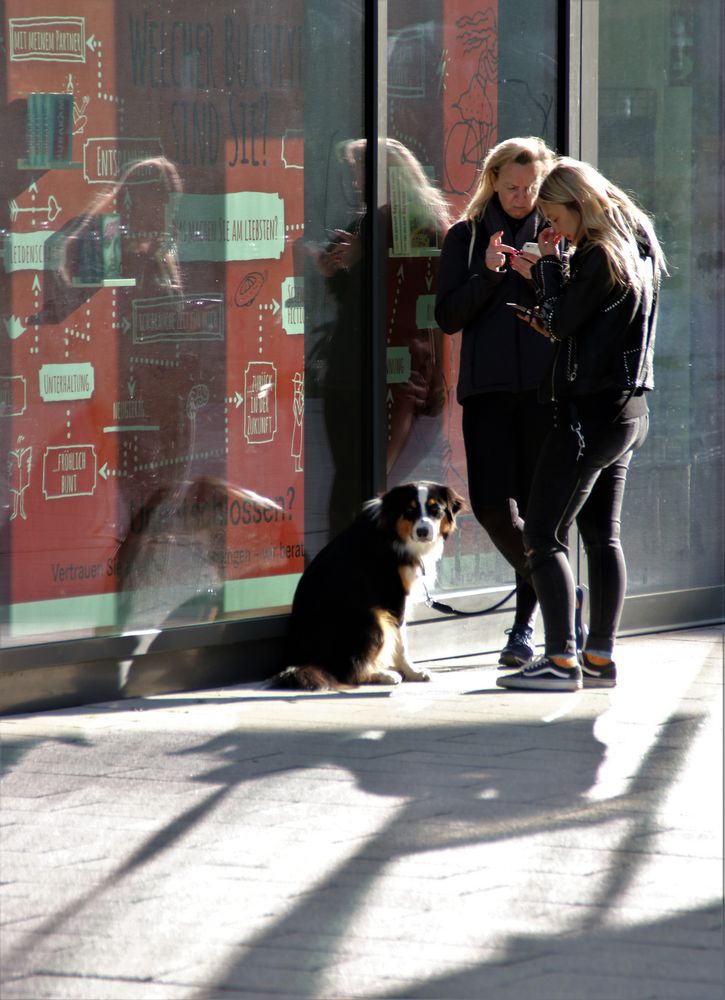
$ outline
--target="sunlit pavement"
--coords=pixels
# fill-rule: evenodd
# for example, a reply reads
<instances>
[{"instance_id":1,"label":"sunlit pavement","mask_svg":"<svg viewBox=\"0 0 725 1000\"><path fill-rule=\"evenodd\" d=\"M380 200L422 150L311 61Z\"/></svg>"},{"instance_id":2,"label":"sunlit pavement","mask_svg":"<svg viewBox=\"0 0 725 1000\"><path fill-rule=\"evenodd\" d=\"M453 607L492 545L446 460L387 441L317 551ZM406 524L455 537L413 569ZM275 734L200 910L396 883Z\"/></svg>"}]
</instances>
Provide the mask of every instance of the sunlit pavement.
<instances>
[{"instance_id":1,"label":"sunlit pavement","mask_svg":"<svg viewBox=\"0 0 725 1000\"><path fill-rule=\"evenodd\" d=\"M7 718L0 725L5 773L2 788L2 1000L14 998L174 998L482 998L498 1000L701 1000L722 996L723 632L712 628L625 639L618 648L619 687L560 695L497 689L494 655L435 664L433 682L335 695L299 695L245 686Z\"/></svg>"}]
</instances>

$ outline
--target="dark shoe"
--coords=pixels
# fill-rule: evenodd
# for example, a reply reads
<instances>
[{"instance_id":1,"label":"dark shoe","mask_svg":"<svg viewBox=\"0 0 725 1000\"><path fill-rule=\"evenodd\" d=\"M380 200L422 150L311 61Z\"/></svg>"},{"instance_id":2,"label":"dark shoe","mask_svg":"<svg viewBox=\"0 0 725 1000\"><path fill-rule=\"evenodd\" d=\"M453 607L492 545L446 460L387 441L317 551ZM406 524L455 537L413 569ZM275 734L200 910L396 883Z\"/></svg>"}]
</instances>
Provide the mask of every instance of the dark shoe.
<instances>
[{"instance_id":1,"label":"dark shoe","mask_svg":"<svg viewBox=\"0 0 725 1000\"><path fill-rule=\"evenodd\" d=\"M517 689L565 691L575 691L583 687L582 670L578 665L570 667L560 666L552 662L547 656L543 655L535 659L521 670L514 673L498 677L496 682L498 686L506 688Z\"/></svg>"},{"instance_id":2,"label":"dark shoe","mask_svg":"<svg viewBox=\"0 0 725 1000\"><path fill-rule=\"evenodd\" d=\"M503 667L518 667L530 662L535 657L535 649L533 639L533 630L526 626L515 624L512 628L505 631L509 638L507 643L501 651L498 664Z\"/></svg>"},{"instance_id":3,"label":"dark shoe","mask_svg":"<svg viewBox=\"0 0 725 1000\"><path fill-rule=\"evenodd\" d=\"M578 586L576 588L575 617L575 634L577 651L582 651L585 645L588 632L588 628L583 622L584 595L584 591L582 587Z\"/></svg>"},{"instance_id":4,"label":"dark shoe","mask_svg":"<svg viewBox=\"0 0 725 1000\"><path fill-rule=\"evenodd\" d=\"M585 652L580 659L584 688L612 688L616 686L616 679L617 675L616 664L612 661L606 664L598 665L591 663L588 659Z\"/></svg>"}]
</instances>

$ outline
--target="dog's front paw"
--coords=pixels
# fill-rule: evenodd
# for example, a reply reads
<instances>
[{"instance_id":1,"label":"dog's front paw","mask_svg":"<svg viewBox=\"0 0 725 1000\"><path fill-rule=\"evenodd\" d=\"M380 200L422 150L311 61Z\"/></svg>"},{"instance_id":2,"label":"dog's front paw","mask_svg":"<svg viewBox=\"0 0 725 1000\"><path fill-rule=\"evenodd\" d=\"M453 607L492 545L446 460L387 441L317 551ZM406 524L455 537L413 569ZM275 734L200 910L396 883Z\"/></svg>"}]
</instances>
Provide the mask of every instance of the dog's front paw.
<instances>
[{"instance_id":1,"label":"dog's front paw","mask_svg":"<svg viewBox=\"0 0 725 1000\"><path fill-rule=\"evenodd\" d=\"M427 682L431 680L431 674L425 670L418 670L411 668L404 678L408 681L419 682Z\"/></svg>"},{"instance_id":2,"label":"dog's front paw","mask_svg":"<svg viewBox=\"0 0 725 1000\"><path fill-rule=\"evenodd\" d=\"M403 679L399 673L395 671L381 668L373 672L369 673L365 679L365 683L389 685L399 685Z\"/></svg>"}]
</instances>

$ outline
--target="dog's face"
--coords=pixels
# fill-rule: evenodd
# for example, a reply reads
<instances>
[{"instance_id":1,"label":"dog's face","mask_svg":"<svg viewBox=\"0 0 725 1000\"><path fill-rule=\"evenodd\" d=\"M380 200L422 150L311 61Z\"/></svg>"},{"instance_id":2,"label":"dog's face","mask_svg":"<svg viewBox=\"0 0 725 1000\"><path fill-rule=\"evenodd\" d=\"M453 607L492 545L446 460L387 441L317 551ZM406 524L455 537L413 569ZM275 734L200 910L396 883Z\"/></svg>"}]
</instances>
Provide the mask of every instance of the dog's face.
<instances>
[{"instance_id":1,"label":"dog's face","mask_svg":"<svg viewBox=\"0 0 725 1000\"><path fill-rule=\"evenodd\" d=\"M417 482L395 487L381 498L381 508L382 520L392 526L399 542L411 551L427 552L439 542L445 540L454 529L456 516L463 506L463 500L450 487L428 482Z\"/></svg>"}]
</instances>

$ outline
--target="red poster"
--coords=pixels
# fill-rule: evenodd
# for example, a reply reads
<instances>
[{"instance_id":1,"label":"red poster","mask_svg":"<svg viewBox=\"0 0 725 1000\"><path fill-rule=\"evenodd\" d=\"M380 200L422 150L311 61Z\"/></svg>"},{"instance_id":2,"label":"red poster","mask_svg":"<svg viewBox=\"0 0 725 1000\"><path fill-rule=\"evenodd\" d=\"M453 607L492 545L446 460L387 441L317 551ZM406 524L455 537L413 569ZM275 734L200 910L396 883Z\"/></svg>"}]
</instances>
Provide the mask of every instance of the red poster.
<instances>
[{"instance_id":1,"label":"red poster","mask_svg":"<svg viewBox=\"0 0 725 1000\"><path fill-rule=\"evenodd\" d=\"M480 0L474 5L456 0L445 0L443 52L444 104L444 187L458 213L462 210L474 192L480 166L486 153L497 141L498 21L498 0Z\"/></svg>"},{"instance_id":2,"label":"red poster","mask_svg":"<svg viewBox=\"0 0 725 1000\"><path fill-rule=\"evenodd\" d=\"M51 623L108 627L150 624L200 592L216 594L214 613L285 603L303 563L304 286L295 268L294 243L303 237L302 2L201 5L180 0L162 10L140 2L106 3L78 0L69 16L49 15L50 3L9 0L5 5L7 104L14 122L2 178L9 197L2 292L6 310L2 331L11 360L0 381L0 408L9 474L9 517L3 528L1 559L10 567L7 601L30 632ZM279 576L285 580L277 591L259 592L241 582ZM166 597L113 601L108 596L144 591Z\"/></svg>"}]
</instances>

